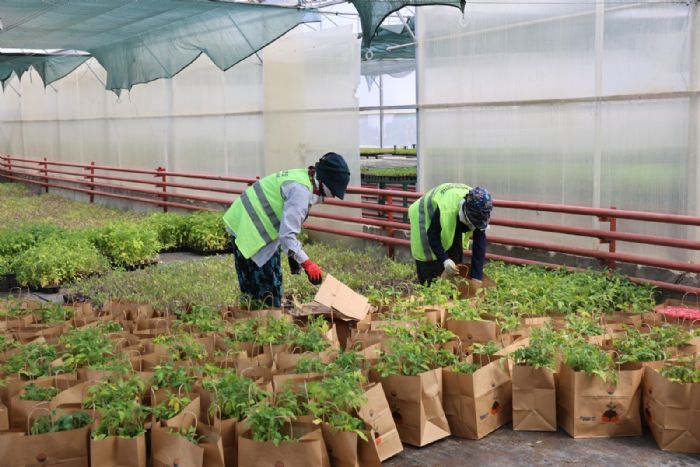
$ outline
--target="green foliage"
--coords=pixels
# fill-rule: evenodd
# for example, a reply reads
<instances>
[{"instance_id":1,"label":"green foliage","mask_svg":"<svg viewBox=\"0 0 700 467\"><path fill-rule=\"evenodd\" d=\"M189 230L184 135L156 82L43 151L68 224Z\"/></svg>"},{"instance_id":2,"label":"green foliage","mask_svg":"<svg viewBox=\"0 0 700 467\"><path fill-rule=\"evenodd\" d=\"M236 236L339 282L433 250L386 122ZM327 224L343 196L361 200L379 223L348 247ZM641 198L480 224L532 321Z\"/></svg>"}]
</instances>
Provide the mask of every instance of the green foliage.
<instances>
[{"instance_id":1,"label":"green foliage","mask_svg":"<svg viewBox=\"0 0 700 467\"><path fill-rule=\"evenodd\" d=\"M156 231L147 225L127 222L115 222L107 226L96 230L91 233L93 243L102 254L107 257L114 266L121 267L135 266L151 262L157 255L161 248Z\"/></svg>"},{"instance_id":2,"label":"green foliage","mask_svg":"<svg viewBox=\"0 0 700 467\"><path fill-rule=\"evenodd\" d=\"M667 363L660 371L661 375L673 382L682 384L691 383L700 383L700 367L697 366L700 361L697 356L680 358L675 361Z\"/></svg>"},{"instance_id":3,"label":"green foliage","mask_svg":"<svg viewBox=\"0 0 700 467\"><path fill-rule=\"evenodd\" d=\"M108 409L112 406L120 402L136 402L140 403L145 390L145 383L140 378L134 377L110 376L89 387L86 396L83 400L83 408L89 408Z\"/></svg>"},{"instance_id":4,"label":"green foliage","mask_svg":"<svg viewBox=\"0 0 700 467\"><path fill-rule=\"evenodd\" d=\"M199 305L194 305L187 310L177 314L180 321L193 327L199 332L215 332L222 331L224 327L224 323L218 311L206 305L198 304Z\"/></svg>"},{"instance_id":5,"label":"green foliage","mask_svg":"<svg viewBox=\"0 0 700 467\"><path fill-rule=\"evenodd\" d=\"M481 366L472 362L466 361L461 361L463 362L458 362L451 365L451 368L454 372L466 374L472 374L479 370Z\"/></svg>"},{"instance_id":6,"label":"green foliage","mask_svg":"<svg viewBox=\"0 0 700 467\"><path fill-rule=\"evenodd\" d=\"M437 280L427 285L416 285L414 293L417 300L416 305L442 305L452 301L456 301L458 297L458 291L456 285L451 281L439 277Z\"/></svg>"},{"instance_id":7,"label":"green foliage","mask_svg":"<svg viewBox=\"0 0 700 467\"><path fill-rule=\"evenodd\" d=\"M257 330L258 320L254 318L250 318L246 319L235 321L229 331L232 336L232 342L254 342L257 337Z\"/></svg>"},{"instance_id":8,"label":"green foliage","mask_svg":"<svg viewBox=\"0 0 700 467\"><path fill-rule=\"evenodd\" d=\"M607 383L616 384L618 375L611 355L599 347L578 338L566 343L564 347L564 363L570 367L575 371L582 371L588 374L597 376Z\"/></svg>"},{"instance_id":9,"label":"green foliage","mask_svg":"<svg viewBox=\"0 0 700 467\"><path fill-rule=\"evenodd\" d=\"M325 334L329 332L330 326L326 320L321 316L314 317L310 315L306 327L300 330L292 343L292 347L298 348L303 352L321 352L330 346L330 342L326 339Z\"/></svg>"},{"instance_id":10,"label":"green foliage","mask_svg":"<svg viewBox=\"0 0 700 467\"><path fill-rule=\"evenodd\" d=\"M315 357L304 356L300 358L294 368L294 374L315 373L325 373L327 370L327 366L321 362L321 360Z\"/></svg>"},{"instance_id":11,"label":"green foliage","mask_svg":"<svg viewBox=\"0 0 700 467\"><path fill-rule=\"evenodd\" d=\"M571 314L566 316L566 328L572 332L575 335L586 337L587 336L598 336L603 334L605 330L597 323L599 322L598 318L585 312L581 312L578 314Z\"/></svg>"},{"instance_id":12,"label":"green foliage","mask_svg":"<svg viewBox=\"0 0 700 467\"><path fill-rule=\"evenodd\" d=\"M164 389L179 391L181 387L184 392L190 392L192 389L192 385L196 379L195 377L187 373L187 368L182 366L176 367L169 363L165 363L154 367L154 373L152 381L153 390Z\"/></svg>"},{"instance_id":13,"label":"green foliage","mask_svg":"<svg viewBox=\"0 0 700 467\"><path fill-rule=\"evenodd\" d=\"M613 346L619 354L618 363L622 364L630 362L646 362L663 360L669 357L666 342L655 338L651 334L641 333L638 329L631 327L626 327L624 336L614 336L612 340Z\"/></svg>"},{"instance_id":14,"label":"green foliage","mask_svg":"<svg viewBox=\"0 0 700 467\"><path fill-rule=\"evenodd\" d=\"M320 381L316 381L308 383L308 399L307 408L315 418L314 424L325 422L336 432L351 432L356 434L362 439L367 441L364 422L350 413L359 409L367 401L362 386L363 378L361 372L357 371L352 373L327 377Z\"/></svg>"},{"instance_id":15,"label":"green foliage","mask_svg":"<svg viewBox=\"0 0 700 467\"><path fill-rule=\"evenodd\" d=\"M270 396L270 394L260 389L255 382L245 377L239 376L232 372L230 372L220 377L206 379L202 382L204 389L214 394L215 399L209 409L209 414L212 418L218 414L223 420L230 419L241 419L249 408L255 404Z\"/></svg>"},{"instance_id":16,"label":"green foliage","mask_svg":"<svg viewBox=\"0 0 700 467\"><path fill-rule=\"evenodd\" d=\"M64 230L50 224L30 224L19 228L6 228L0 230L0 256L5 256L8 258L13 258L26 250L51 237L59 238L66 233Z\"/></svg>"},{"instance_id":17,"label":"green foliage","mask_svg":"<svg viewBox=\"0 0 700 467\"><path fill-rule=\"evenodd\" d=\"M252 440L260 442L272 442L276 447L283 442L292 440L291 435L284 430L285 426L295 420L300 409L296 398L282 394L278 394L275 402L265 399L249 408L246 412L246 418L251 427Z\"/></svg>"},{"instance_id":18,"label":"green foliage","mask_svg":"<svg viewBox=\"0 0 700 467\"><path fill-rule=\"evenodd\" d=\"M417 177L417 169L414 165L414 167L397 167L387 168L365 167L361 167L361 174L364 175L376 176L393 177Z\"/></svg>"},{"instance_id":19,"label":"green foliage","mask_svg":"<svg viewBox=\"0 0 700 467\"><path fill-rule=\"evenodd\" d=\"M39 308L33 311L34 315L37 319L37 320L43 324L54 324L63 322L69 320L73 317L73 309L56 303L45 303Z\"/></svg>"},{"instance_id":20,"label":"green foliage","mask_svg":"<svg viewBox=\"0 0 700 467\"><path fill-rule=\"evenodd\" d=\"M427 319L417 321L416 327L394 326L387 326L385 333L392 338L386 343L386 350L381 352L375 368L383 378L393 374L411 376L420 374L431 369L452 365L455 361L452 354L439 346L456 337L454 334L447 330L430 323Z\"/></svg>"},{"instance_id":21,"label":"green foliage","mask_svg":"<svg viewBox=\"0 0 700 467\"><path fill-rule=\"evenodd\" d=\"M486 343L474 343L472 346L472 350L473 354L478 355L484 355L489 356L493 355L501 349L495 341L490 341Z\"/></svg>"},{"instance_id":22,"label":"green foliage","mask_svg":"<svg viewBox=\"0 0 700 467\"><path fill-rule=\"evenodd\" d=\"M295 325L292 321L285 319L277 319L270 317L260 322L257 329L257 342L264 345L278 345L293 342L297 337L300 331L299 327Z\"/></svg>"},{"instance_id":23,"label":"green foliage","mask_svg":"<svg viewBox=\"0 0 700 467\"><path fill-rule=\"evenodd\" d=\"M528 346L517 349L510 354L510 356L516 364L531 366L535 368L547 368L556 372L556 356L561 340L560 336L554 331L551 325L548 323L541 327L532 329Z\"/></svg>"},{"instance_id":24,"label":"green foliage","mask_svg":"<svg viewBox=\"0 0 700 467\"><path fill-rule=\"evenodd\" d=\"M7 257L0 254L0 276L2 276L10 274L13 272L13 268L11 266L11 260Z\"/></svg>"},{"instance_id":25,"label":"green foliage","mask_svg":"<svg viewBox=\"0 0 700 467\"><path fill-rule=\"evenodd\" d=\"M58 388L50 386L48 387L44 387L36 386L33 382L25 386L19 397L21 400L38 401L50 401L60 392Z\"/></svg>"},{"instance_id":26,"label":"green foliage","mask_svg":"<svg viewBox=\"0 0 700 467\"><path fill-rule=\"evenodd\" d=\"M229 249L230 237L225 230L225 225L223 221L222 213L216 212L200 212L188 216L186 240L187 247L193 250L206 252L213 251L223 251Z\"/></svg>"},{"instance_id":27,"label":"green foliage","mask_svg":"<svg viewBox=\"0 0 700 467\"><path fill-rule=\"evenodd\" d=\"M454 320L474 321L478 320L482 320L480 311L475 303L469 300L457 300L449 309L449 319Z\"/></svg>"},{"instance_id":28,"label":"green foliage","mask_svg":"<svg viewBox=\"0 0 700 467\"><path fill-rule=\"evenodd\" d=\"M3 367L3 373L8 374L18 374L23 377L29 379L35 379L42 376L46 376L51 374L51 369L50 365L58 356L56 349L53 345L42 343L30 343L21 347L21 351L9 357Z\"/></svg>"},{"instance_id":29,"label":"green foliage","mask_svg":"<svg viewBox=\"0 0 700 467\"><path fill-rule=\"evenodd\" d=\"M173 336L168 345L169 354L174 361L186 361L203 360L207 358L207 353L204 345L196 340L196 338L190 334L186 333L180 333L180 334Z\"/></svg>"},{"instance_id":30,"label":"green foliage","mask_svg":"<svg viewBox=\"0 0 700 467\"><path fill-rule=\"evenodd\" d=\"M55 432L59 432L73 430L82 428L92 423L92 419L88 413L84 412L77 412L67 415L63 415L57 418L54 410L50 414L42 415L36 418L33 423L30 430L30 435L37 435Z\"/></svg>"},{"instance_id":31,"label":"green foliage","mask_svg":"<svg viewBox=\"0 0 700 467\"><path fill-rule=\"evenodd\" d=\"M0 335L0 353L5 352L18 346L20 344L14 340L13 340L12 336L10 336Z\"/></svg>"},{"instance_id":32,"label":"green foliage","mask_svg":"<svg viewBox=\"0 0 700 467\"><path fill-rule=\"evenodd\" d=\"M196 431L196 427L192 425L188 427L175 428L171 428L167 431L171 434L180 436L186 439L190 442L194 444L199 444L199 443L203 437L198 435Z\"/></svg>"},{"instance_id":33,"label":"green foliage","mask_svg":"<svg viewBox=\"0 0 700 467\"><path fill-rule=\"evenodd\" d=\"M143 406L137 400L131 399L115 400L108 405L99 409L99 421L92 433L92 439L97 440L115 436L126 438L134 438L146 433L145 422L150 412L148 408Z\"/></svg>"},{"instance_id":34,"label":"green foliage","mask_svg":"<svg viewBox=\"0 0 700 467\"><path fill-rule=\"evenodd\" d=\"M156 420L167 420L172 418L179 414L185 407L191 403L191 399L186 396L179 396L176 394L169 394L168 399L157 404L153 409L153 414Z\"/></svg>"},{"instance_id":35,"label":"green foliage","mask_svg":"<svg viewBox=\"0 0 700 467\"><path fill-rule=\"evenodd\" d=\"M80 329L74 329L60 337L60 341L63 346L64 350L62 357L65 366L72 369L81 368L90 365L94 365L101 364L112 358L114 354L111 340L101 332L99 328L91 327Z\"/></svg>"},{"instance_id":36,"label":"green foliage","mask_svg":"<svg viewBox=\"0 0 700 467\"><path fill-rule=\"evenodd\" d=\"M108 267L106 260L84 237L77 235L62 237L48 237L41 242L19 254L13 262L13 266L19 283L25 286L41 287L56 286L71 280L106 271Z\"/></svg>"},{"instance_id":37,"label":"green foliage","mask_svg":"<svg viewBox=\"0 0 700 467\"><path fill-rule=\"evenodd\" d=\"M157 234L158 240L161 246L162 250L168 250L180 248L185 246L188 227L188 217L183 215L172 213L154 213L144 220L143 224L154 230Z\"/></svg>"}]
</instances>

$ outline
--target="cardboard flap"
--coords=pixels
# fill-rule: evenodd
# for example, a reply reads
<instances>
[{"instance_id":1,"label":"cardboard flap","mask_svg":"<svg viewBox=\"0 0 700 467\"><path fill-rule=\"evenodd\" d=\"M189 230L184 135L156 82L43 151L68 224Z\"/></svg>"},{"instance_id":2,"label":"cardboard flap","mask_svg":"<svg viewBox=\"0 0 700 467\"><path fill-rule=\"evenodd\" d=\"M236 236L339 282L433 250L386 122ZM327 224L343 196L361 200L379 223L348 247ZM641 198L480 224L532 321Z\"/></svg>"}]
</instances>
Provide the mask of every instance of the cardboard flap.
<instances>
[{"instance_id":1,"label":"cardboard flap","mask_svg":"<svg viewBox=\"0 0 700 467\"><path fill-rule=\"evenodd\" d=\"M319 303L333 309L341 314L341 319L348 319L361 320L369 313L369 302L367 298L357 293L329 274L327 274L325 279L315 296L314 300Z\"/></svg>"}]
</instances>

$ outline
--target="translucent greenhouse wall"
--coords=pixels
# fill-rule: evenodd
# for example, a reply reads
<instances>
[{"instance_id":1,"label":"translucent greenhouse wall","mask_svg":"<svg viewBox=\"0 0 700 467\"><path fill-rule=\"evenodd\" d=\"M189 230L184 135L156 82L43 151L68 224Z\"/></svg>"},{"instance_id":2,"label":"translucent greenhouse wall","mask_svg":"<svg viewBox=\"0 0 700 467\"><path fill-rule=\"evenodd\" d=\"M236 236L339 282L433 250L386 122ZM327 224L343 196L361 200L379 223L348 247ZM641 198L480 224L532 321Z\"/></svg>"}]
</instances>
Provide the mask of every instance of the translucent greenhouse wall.
<instances>
[{"instance_id":1,"label":"translucent greenhouse wall","mask_svg":"<svg viewBox=\"0 0 700 467\"><path fill-rule=\"evenodd\" d=\"M700 216L698 153L698 94L700 78L700 15L697 4L563 2L558 0L528 4L489 2L467 5L466 15L447 7L418 8L417 26L419 167L419 185L422 190L448 180L489 187L496 198L663 212ZM498 209L497 217L607 229L607 225L588 217ZM621 231L698 239L697 228L619 220ZM697 252L619 242L617 251L696 261L700 260ZM560 235L493 227L493 234L562 242ZM595 240L570 236L566 244L607 250Z\"/></svg>"},{"instance_id":2,"label":"translucent greenhouse wall","mask_svg":"<svg viewBox=\"0 0 700 467\"><path fill-rule=\"evenodd\" d=\"M223 73L203 55L171 80L157 80L122 93L121 98L104 89L105 71L93 60L45 89L35 72L25 74L21 81L14 79L0 96L0 153L37 158L132 167L154 168L161 166L177 171L202 172L221 175L252 177L287 168L303 166L316 160L325 152L334 151L345 155L354 173L353 183L359 182L359 142L358 103L355 93L359 79L359 41L350 26L317 31L299 27L259 53ZM108 204L121 205L121 201L109 200Z\"/></svg>"}]
</instances>

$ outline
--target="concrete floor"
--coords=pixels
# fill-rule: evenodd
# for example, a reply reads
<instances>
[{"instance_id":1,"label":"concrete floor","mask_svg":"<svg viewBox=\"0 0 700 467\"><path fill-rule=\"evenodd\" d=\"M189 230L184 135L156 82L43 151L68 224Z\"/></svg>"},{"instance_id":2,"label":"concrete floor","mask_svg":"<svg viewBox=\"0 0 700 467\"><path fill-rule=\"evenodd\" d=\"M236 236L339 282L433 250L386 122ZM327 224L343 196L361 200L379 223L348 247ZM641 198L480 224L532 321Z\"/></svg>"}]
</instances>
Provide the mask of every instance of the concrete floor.
<instances>
[{"instance_id":1,"label":"concrete floor","mask_svg":"<svg viewBox=\"0 0 700 467\"><path fill-rule=\"evenodd\" d=\"M666 452L659 450L650 432L641 437L602 439L573 439L561 430L556 433L547 433L514 431L508 425L478 441L462 439L451 437L421 448L404 446L404 451L383 464L388 467L432 467L473 465L482 466L550 466L572 465L599 466L700 466L700 456Z\"/></svg>"}]
</instances>

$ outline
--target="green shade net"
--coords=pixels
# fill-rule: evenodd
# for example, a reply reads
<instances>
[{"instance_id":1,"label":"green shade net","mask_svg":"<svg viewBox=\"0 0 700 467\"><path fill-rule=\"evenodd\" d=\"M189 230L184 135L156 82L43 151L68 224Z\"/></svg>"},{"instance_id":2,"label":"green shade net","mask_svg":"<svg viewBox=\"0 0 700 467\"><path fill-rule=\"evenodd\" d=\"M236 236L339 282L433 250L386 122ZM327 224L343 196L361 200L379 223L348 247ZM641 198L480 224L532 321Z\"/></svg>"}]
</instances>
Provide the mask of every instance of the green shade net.
<instances>
[{"instance_id":1,"label":"green shade net","mask_svg":"<svg viewBox=\"0 0 700 467\"><path fill-rule=\"evenodd\" d=\"M263 5L228 3L204 0L55 0L50 2L38 0L1 0L0 13L4 27L0 34L0 47L24 49L62 49L87 51L100 62L107 72L106 88L116 92L157 79L172 77L204 53L221 69L225 70L251 55L303 22L318 21L318 14L310 11ZM55 57L32 56L32 65L41 75L46 85L72 71L68 66L51 65ZM0 79L4 79L9 66L19 75L27 69L25 61L3 60L0 64Z\"/></svg>"},{"instance_id":2,"label":"green shade net","mask_svg":"<svg viewBox=\"0 0 700 467\"><path fill-rule=\"evenodd\" d=\"M14 72L18 77L32 67L39 73L45 83L50 83L59 79L68 74L90 57L83 55L49 55L0 54L0 82L4 85Z\"/></svg>"},{"instance_id":3,"label":"green shade net","mask_svg":"<svg viewBox=\"0 0 700 467\"><path fill-rule=\"evenodd\" d=\"M369 47L379 27L386 17L406 6L445 5L457 7L463 9L465 2L464 0L447 0L443 1L425 0L350 0L357 10L360 16L360 20L363 33L363 47Z\"/></svg>"}]
</instances>

